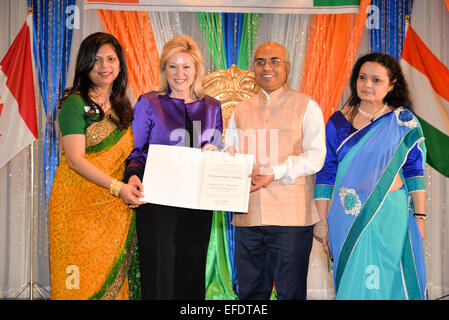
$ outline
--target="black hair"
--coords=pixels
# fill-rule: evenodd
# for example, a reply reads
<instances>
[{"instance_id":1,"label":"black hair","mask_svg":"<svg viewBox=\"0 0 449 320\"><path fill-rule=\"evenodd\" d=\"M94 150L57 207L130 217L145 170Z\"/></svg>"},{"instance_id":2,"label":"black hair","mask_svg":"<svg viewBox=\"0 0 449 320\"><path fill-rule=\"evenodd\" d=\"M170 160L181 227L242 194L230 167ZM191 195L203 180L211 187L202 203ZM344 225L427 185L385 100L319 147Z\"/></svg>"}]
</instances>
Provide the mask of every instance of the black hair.
<instances>
[{"instance_id":1,"label":"black hair","mask_svg":"<svg viewBox=\"0 0 449 320\"><path fill-rule=\"evenodd\" d=\"M83 40L80 46L76 62L74 79L72 87L65 89L59 103L59 109L65 100L73 93L79 93L86 103L91 106L91 110L85 114L87 118L93 116L97 113L100 113L99 122L104 118L104 113L101 107L90 98L89 93L96 86L91 80L89 75L95 64L95 58L97 53L102 46L108 44L112 45L119 60L120 66L119 74L113 83L110 99L111 107L119 119L109 118L121 129L127 129L133 120L133 112L130 100L128 98L126 92L128 84L127 69L126 62L122 48L118 40L112 35L102 32L97 32L90 35Z\"/></svg>"},{"instance_id":2,"label":"black hair","mask_svg":"<svg viewBox=\"0 0 449 320\"><path fill-rule=\"evenodd\" d=\"M402 106L412 111L413 106L409 96L409 90L400 66L397 60L388 54L380 53L369 53L359 58L354 65L350 79L350 87L351 95L343 107L350 106L354 107L359 106L361 101L357 94L357 82L362 65L367 62L374 62L378 63L387 69L390 83L393 84L393 89L384 97L383 102L394 109ZM350 122L352 122L357 112L357 108L354 108L350 114L349 117Z\"/></svg>"}]
</instances>

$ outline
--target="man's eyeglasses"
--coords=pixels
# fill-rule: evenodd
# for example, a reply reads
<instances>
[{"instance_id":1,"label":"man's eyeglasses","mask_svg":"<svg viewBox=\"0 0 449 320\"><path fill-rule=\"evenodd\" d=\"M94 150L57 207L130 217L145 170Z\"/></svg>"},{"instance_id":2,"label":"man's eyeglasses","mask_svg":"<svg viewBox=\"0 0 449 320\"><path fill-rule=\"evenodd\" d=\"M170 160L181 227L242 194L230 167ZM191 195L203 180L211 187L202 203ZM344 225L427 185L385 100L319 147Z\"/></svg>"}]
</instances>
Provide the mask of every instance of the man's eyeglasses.
<instances>
[{"instance_id":1,"label":"man's eyeglasses","mask_svg":"<svg viewBox=\"0 0 449 320\"><path fill-rule=\"evenodd\" d=\"M276 57L272 57L274 58L266 59L259 58L255 60L254 65L257 67L264 67L266 64L267 63L272 67L276 67L281 65L281 64L285 62L286 61L282 61L280 58Z\"/></svg>"}]
</instances>

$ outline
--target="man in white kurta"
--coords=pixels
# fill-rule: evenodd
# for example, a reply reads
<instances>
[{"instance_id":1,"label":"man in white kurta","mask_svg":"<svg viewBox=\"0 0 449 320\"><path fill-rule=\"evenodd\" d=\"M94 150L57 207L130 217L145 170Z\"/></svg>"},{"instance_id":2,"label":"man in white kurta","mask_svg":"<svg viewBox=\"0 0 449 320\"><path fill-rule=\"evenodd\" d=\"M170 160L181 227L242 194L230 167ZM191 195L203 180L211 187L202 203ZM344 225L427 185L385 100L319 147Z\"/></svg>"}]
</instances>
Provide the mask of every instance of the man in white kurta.
<instances>
[{"instance_id":1,"label":"man in white kurta","mask_svg":"<svg viewBox=\"0 0 449 320\"><path fill-rule=\"evenodd\" d=\"M289 88L287 81L290 65L287 50L278 43L268 42L257 48L254 59L254 69L257 82L262 89L257 95L239 104L230 119L225 139L225 150L255 155L255 164L252 175L252 183L248 214L234 214L233 223L236 227L236 238L235 247L238 293L239 299L270 299L274 281L278 299L306 299L306 288L309 257L312 245L314 225L320 221L313 198L313 186L314 174L322 168L326 154L324 124L322 112L315 100L306 95Z\"/></svg>"}]
</instances>

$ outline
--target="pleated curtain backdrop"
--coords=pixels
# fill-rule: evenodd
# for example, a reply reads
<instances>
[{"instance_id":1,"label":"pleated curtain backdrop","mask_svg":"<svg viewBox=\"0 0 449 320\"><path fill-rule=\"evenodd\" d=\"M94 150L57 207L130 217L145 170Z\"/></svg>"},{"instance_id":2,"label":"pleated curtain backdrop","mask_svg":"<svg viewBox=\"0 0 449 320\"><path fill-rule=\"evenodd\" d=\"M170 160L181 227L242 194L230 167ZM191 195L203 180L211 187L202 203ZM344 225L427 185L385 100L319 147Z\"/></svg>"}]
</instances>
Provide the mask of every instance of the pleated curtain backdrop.
<instances>
[{"instance_id":1,"label":"pleated curtain backdrop","mask_svg":"<svg viewBox=\"0 0 449 320\"><path fill-rule=\"evenodd\" d=\"M224 43L223 34L223 30L222 17L221 13L216 13L201 12L197 13L200 26L208 47L208 48L217 70L222 70L226 69L226 60Z\"/></svg>"},{"instance_id":2,"label":"pleated curtain backdrop","mask_svg":"<svg viewBox=\"0 0 449 320\"><path fill-rule=\"evenodd\" d=\"M290 53L291 70L288 78L288 82L291 88L295 90L299 90L301 81L303 74L306 51L308 44L308 39L311 17L311 15L287 14L263 14L260 20L260 24L256 39L255 48L256 48L264 42L271 41L277 42L284 46ZM250 70L252 67L250 64Z\"/></svg>"},{"instance_id":3,"label":"pleated curtain backdrop","mask_svg":"<svg viewBox=\"0 0 449 320\"><path fill-rule=\"evenodd\" d=\"M59 164L59 147L57 136L56 122L58 101L66 85L66 76L69 65L71 44L73 29L67 26L68 14L66 8L75 5L75 0L60 0L62 1L50 0L46 1L40 0L28 0L28 6L32 8L34 13L33 18L35 33L34 48L35 64L38 71L39 85L40 90L46 114L45 128L44 150L43 154L44 160L44 172L46 184L45 189L45 198L47 202L50 196L53 178L56 169Z\"/></svg>"},{"instance_id":4,"label":"pleated curtain backdrop","mask_svg":"<svg viewBox=\"0 0 449 320\"><path fill-rule=\"evenodd\" d=\"M360 14L347 14L313 15L309 33L309 37L306 58L301 86L301 91L315 98L322 109L325 121L337 110L337 107L347 83L365 27L365 23L367 15L366 9L370 4L370 0L360 0Z\"/></svg>"},{"instance_id":5,"label":"pleated curtain backdrop","mask_svg":"<svg viewBox=\"0 0 449 320\"><path fill-rule=\"evenodd\" d=\"M389 54L399 60L401 59L403 45L405 38L406 22L406 18L411 12L413 4L413 0L392 0L387 2L379 0L372 0L371 4L375 7L376 12L372 13L378 15L379 20L370 27L370 52L380 52Z\"/></svg>"},{"instance_id":6,"label":"pleated curtain backdrop","mask_svg":"<svg viewBox=\"0 0 449 320\"><path fill-rule=\"evenodd\" d=\"M276 41L286 46L290 53L294 53L291 76L298 88L302 76L305 57L317 55L317 51L309 51L305 54L308 41L307 36L312 37L311 31L321 30L325 27L337 25L347 37L346 45L350 46L353 22L358 21L360 35L356 37L360 40L364 25L352 15L348 15L341 23L336 22L337 15L322 15L322 21L315 21L315 26L311 28L310 16L290 15L268 15L250 14L197 13L199 26L215 69L224 69L237 62L237 66L242 69L251 68L252 51L256 45L266 41ZM215 212L209 250L206 274L207 294L207 299L236 299L236 283L234 259L234 228L231 224L232 213ZM158 40L156 47L159 52L166 41L172 37L182 33L181 18L185 14L169 13L151 13L153 29L158 31L158 36L152 36ZM115 12L116 17L110 15L110 21L106 20L105 15L99 10L105 30L115 34L126 47L139 48L139 37L134 41L127 41L123 35L116 31L124 23L115 21L123 18L124 13ZM282 22L281 26L285 32L269 32L271 38L262 33L258 33L259 24L263 23L264 19L271 19L266 25L271 27ZM330 55L326 50L335 49L331 46L323 46L315 49ZM354 56L359 45L353 45L350 51ZM338 58L345 59L346 52L342 51ZM140 78L134 75L136 71L130 70L130 77ZM160 30L168 25L173 27L168 29ZM325 292L329 285L324 283ZM153 35L152 31L147 33Z\"/></svg>"},{"instance_id":7,"label":"pleated curtain backdrop","mask_svg":"<svg viewBox=\"0 0 449 320\"><path fill-rule=\"evenodd\" d=\"M138 49L159 55L165 42L175 36L186 33L197 41L204 55L206 74L228 66L225 43L229 43L232 49L230 59L244 69L244 65L238 58L248 60L248 69L251 69L252 50L265 41L277 41L288 49L292 58L292 69L288 81L293 89L300 89L317 99L323 109L326 119L337 109L355 57L365 52L380 51L400 56L403 15L410 10L412 0L370 1L362 0L360 14L326 15L317 16L313 15L262 14L257 22L253 16L249 25L241 21L240 16L232 16L224 26L222 13L201 20L195 12L146 12L148 20L143 16L132 20L142 26L150 24L153 32L154 45L143 44L143 35L130 36L122 45L129 49ZM29 204L33 200L38 203L39 219L36 242L38 251L38 280L45 286L49 286L48 270L48 230L46 226L46 200L51 189L52 173L58 164L59 140L54 121L56 113L52 114L43 103L55 100L64 87L61 80L54 80L51 76L64 78L65 74L73 74L74 60L81 39L91 33L105 30L114 34L120 27L112 24L109 29L103 27L96 10L84 10L81 2L80 29L74 29L75 41L68 73L64 64L70 57L69 32L64 28L58 8L64 8L54 1L34 0L32 4L35 8L36 21L38 50L35 58L50 75L46 76L39 75L36 86L42 94L38 106L39 116L40 138L34 149L39 158L35 164L35 193L30 195L28 149L0 170L0 210L7 213L1 216L0 233L3 240L0 244L0 251L5 259L0 267L4 275L0 282L1 297L6 297L19 288L28 277L29 245L27 230L30 223L28 218ZM428 278L429 298L436 298L448 293L449 246L446 238L449 232L448 179L438 174L431 168L426 168L427 208L429 216L426 222L427 236L425 244ZM435 34L431 26L436 23L448 24L449 0L433 1L413 1L413 10L410 15L414 29L421 35L426 35L432 48L442 62L448 65L449 53L444 41L448 35L443 26L443 34ZM211 273L209 288L218 288L209 292L208 298L236 299L233 287L231 260L227 260L226 255L232 256L231 236L221 220L221 232L214 232L220 240L220 246L215 246L216 257L210 265L215 273ZM314 244L311 255L308 283L308 294L310 299L333 299L333 285L324 260L322 262L322 249ZM158 76L152 70L148 73L143 71L149 64L130 62L138 56L136 52L127 62L135 76L135 87L129 91L136 96L151 90L157 84ZM11 30L21 25L13 15L20 10L25 17L28 0L10 0L2 3L0 15L10 21L8 25ZM366 8L371 4L380 10L379 29L368 29L364 23L367 15ZM215 35L210 34L211 27L204 27L203 22L217 25L221 30L221 40ZM245 46L242 34L245 27L253 37ZM228 29L228 41L224 41L223 27ZM55 69L53 62L61 64L60 69ZM254 33L256 21L259 25L258 32ZM157 62L151 68L157 71ZM364 41L359 45L362 32ZM210 41L216 42L210 49ZM145 77L151 73L151 77L141 81ZM243 46L248 48L244 54ZM75 1L67 1L67 5Z\"/></svg>"},{"instance_id":8,"label":"pleated curtain backdrop","mask_svg":"<svg viewBox=\"0 0 449 320\"><path fill-rule=\"evenodd\" d=\"M129 86L136 101L140 95L157 88L159 84L159 58L156 43L148 13L140 11L127 11L97 10L105 31L115 36L122 45L127 63L128 71Z\"/></svg>"}]
</instances>

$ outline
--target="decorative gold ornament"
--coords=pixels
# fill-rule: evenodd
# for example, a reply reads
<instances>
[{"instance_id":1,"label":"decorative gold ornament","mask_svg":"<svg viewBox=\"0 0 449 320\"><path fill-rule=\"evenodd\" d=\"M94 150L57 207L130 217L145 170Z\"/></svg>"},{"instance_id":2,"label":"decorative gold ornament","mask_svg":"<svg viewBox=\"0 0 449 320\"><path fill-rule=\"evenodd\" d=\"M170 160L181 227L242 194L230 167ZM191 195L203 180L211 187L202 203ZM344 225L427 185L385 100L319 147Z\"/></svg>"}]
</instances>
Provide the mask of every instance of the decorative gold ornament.
<instances>
[{"instance_id":1,"label":"decorative gold ornament","mask_svg":"<svg viewBox=\"0 0 449 320\"><path fill-rule=\"evenodd\" d=\"M258 93L261 88L256 84L254 72L247 70L242 70L233 65L229 69L223 70L218 70L209 74L204 77L203 84L206 94L217 99L221 102L222 115L223 119L223 135L228 124L229 119L233 112L235 107L238 103L251 97Z\"/></svg>"}]
</instances>

